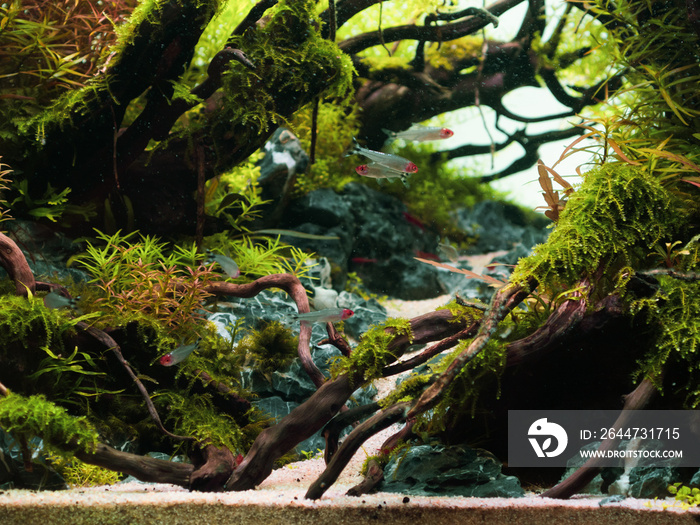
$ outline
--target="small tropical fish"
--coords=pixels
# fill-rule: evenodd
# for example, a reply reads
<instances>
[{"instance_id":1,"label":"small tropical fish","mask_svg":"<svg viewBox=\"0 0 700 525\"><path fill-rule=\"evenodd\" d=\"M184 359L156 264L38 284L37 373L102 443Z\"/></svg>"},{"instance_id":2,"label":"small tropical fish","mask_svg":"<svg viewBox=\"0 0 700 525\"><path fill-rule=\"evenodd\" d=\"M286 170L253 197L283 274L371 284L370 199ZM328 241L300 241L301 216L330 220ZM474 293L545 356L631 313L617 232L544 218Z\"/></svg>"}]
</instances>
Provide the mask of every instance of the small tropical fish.
<instances>
[{"instance_id":1,"label":"small tropical fish","mask_svg":"<svg viewBox=\"0 0 700 525\"><path fill-rule=\"evenodd\" d=\"M209 264L214 262L219 264L222 269L229 277L233 279L237 278L240 274L240 270L238 266L234 260L229 257L207 250L208 260Z\"/></svg>"},{"instance_id":2,"label":"small tropical fish","mask_svg":"<svg viewBox=\"0 0 700 525\"><path fill-rule=\"evenodd\" d=\"M292 317L303 322L315 323L316 322L338 322L346 319L355 314L352 310L345 308L332 308L317 311L299 314L299 313L293 315Z\"/></svg>"},{"instance_id":3,"label":"small tropical fish","mask_svg":"<svg viewBox=\"0 0 700 525\"><path fill-rule=\"evenodd\" d=\"M457 262L459 255L457 249L448 242L438 244L438 252L441 257L448 260L452 262Z\"/></svg>"},{"instance_id":4,"label":"small tropical fish","mask_svg":"<svg viewBox=\"0 0 700 525\"><path fill-rule=\"evenodd\" d=\"M354 257L349 260L353 263L360 264L369 264L378 262L379 261L375 258L355 257Z\"/></svg>"},{"instance_id":5,"label":"small tropical fish","mask_svg":"<svg viewBox=\"0 0 700 525\"><path fill-rule=\"evenodd\" d=\"M197 346L199 341L195 341L197 342L187 345L182 345L173 350L159 359L159 363L164 366L172 366L181 362L185 359L194 351Z\"/></svg>"},{"instance_id":6,"label":"small tropical fish","mask_svg":"<svg viewBox=\"0 0 700 525\"><path fill-rule=\"evenodd\" d=\"M392 139L402 139L408 141L424 141L441 140L449 138L453 136L454 132L448 128L430 127L419 127L397 132L382 128L382 131L388 135Z\"/></svg>"},{"instance_id":7,"label":"small tropical fish","mask_svg":"<svg viewBox=\"0 0 700 525\"><path fill-rule=\"evenodd\" d=\"M62 295L57 291L55 290L48 294L43 298L45 306L51 309L57 309L66 308L77 309L77 302L80 298L80 296L73 298L69 298Z\"/></svg>"},{"instance_id":8,"label":"small tropical fish","mask_svg":"<svg viewBox=\"0 0 700 525\"><path fill-rule=\"evenodd\" d=\"M426 252L419 250L415 250L414 253L419 257L424 259L428 259L436 261L439 261L440 259L438 256L432 253Z\"/></svg>"},{"instance_id":9,"label":"small tropical fish","mask_svg":"<svg viewBox=\"0 0 700 525\"><path fill-rule=\"evenodd\" d=\"M401 172L380 164L374 163L364 164L356 167L355 170L359 175L378 179L387 178L396 178L400 177L403 181L409 175L405 172Z\"/></svg>"},{"instance_id":10,"label":"small tropical fish","mask_svg":"<svg viewBox=\"0 0 700 525\"><path fill-rule=\"evenodd\" d=\"M402 212L404 219L411 224L416 226L420 228L421 230L425 231L425 226L420 220L409 213L404 211L405 212Z\"/></svg>"},{"instance_id":11,"label":"small tropical fish","mask_svg":"<svg viewBox=\"0 0 700 525\"><path fill-rule=\"evenodd\" d=\"M346 156L356 154L364 156L371 160L374 163L390 168L395 171L410 173L415 173L418 171L418 167L412 162L402 157L395 155L372 150L362 147L353 139L353 148Z\"/></svg>"}]
</instances>

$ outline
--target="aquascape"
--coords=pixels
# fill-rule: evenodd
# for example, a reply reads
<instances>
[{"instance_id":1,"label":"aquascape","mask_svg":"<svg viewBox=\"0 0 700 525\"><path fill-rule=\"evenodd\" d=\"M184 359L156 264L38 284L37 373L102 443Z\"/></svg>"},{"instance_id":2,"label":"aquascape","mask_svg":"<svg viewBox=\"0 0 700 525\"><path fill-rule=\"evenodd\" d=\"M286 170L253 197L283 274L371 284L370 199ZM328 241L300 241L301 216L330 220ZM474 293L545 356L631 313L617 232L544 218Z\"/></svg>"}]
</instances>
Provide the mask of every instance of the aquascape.
<instances>
[{"instance_id":1,"label":"aquascape","mask_svg":"<svg viewBox=\"0 0 700 525\"><path fill-rule=\"evenodd\" d=\"M13 444L5 458L66 457L138 477L204 491L250 490L266 479L274 467L294 459L293 448L323 428L327 469L308 487L307 498L320 499L368 437L395 423L401 428L384 443L358 493L376 488L383 468L420 446L483 448L505 463L508 409L588 409L696 408L699 402L698 177L698 38L694 3L573 3L551 11L538 2L503 0L481 8L416 2L401 6L263 0L252 7L237 1L125 1L97 5L89 2L2 3L0 82L0 220L0 263L6 271L0 304L0 425ZM474 224L459 225L460 211L498 196L485 184L525 169L540 183L550 236L496 277L467 269L463 257L478 240ZM367 323L367 305L345 304L346 298L374 305L385 284L426 273L437 282L437 272L451 272L461 288L479 289L480 301L462 292L440 309L413 318ZM272 421L241 378L251 376L268 387L293 367L304 372L310 385L288 414ZM556 97L563 110L532 104L538 116L509 106L509 94L526 86ZM519 156L500 169L448 164L449 160L504 151L513 145ZM543 492L564 499L581 490L600 466L594 462ZM363 386L405 373L387 396L345 411ZM494 35L489 27L521 4L527 11L510 41ZM567 140L561 159L538 160L543 145ZM314 329L335 356L317 364ZM170 462L146 456L153 449L189 457L189 462ZM309 294L329 282L321 309L311 312ZM460 130L486 123L489 133L472 143ZM473 106L478 119L464 127L456 111ZM320 256L332 261L317 281L309 277ZM374 290L359 275L383 267ZM564 170L560 160L582 154L581 167ZM392 241L397 230L411 233L405 242ZM215 325L211 318L223 312L231 322ZM56 252L47 256L43 245L55 238ZM558 122L548 132L527 125ZM514 221L527 222L528 212L517 209ZM360 220L376 217L372 226L356 227ZM561 125L562 116L588 119ZM127 435L134 450L121 453ZM297 212L311 202L314 212ZM276 149L263 147L273 137Z\"/></svg>"}]
</instances>

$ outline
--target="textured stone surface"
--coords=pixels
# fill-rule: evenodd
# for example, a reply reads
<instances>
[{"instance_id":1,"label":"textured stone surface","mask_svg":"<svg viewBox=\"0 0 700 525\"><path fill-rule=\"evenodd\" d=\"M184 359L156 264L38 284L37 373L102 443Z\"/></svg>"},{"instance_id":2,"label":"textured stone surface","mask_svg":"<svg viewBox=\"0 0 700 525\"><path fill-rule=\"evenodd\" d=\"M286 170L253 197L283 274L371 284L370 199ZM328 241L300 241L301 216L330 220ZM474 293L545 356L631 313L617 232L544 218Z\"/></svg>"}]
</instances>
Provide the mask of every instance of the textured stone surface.
<instances>
[{"instance_id":1,"label":"textured stone surface","mask_svg":"<svg viewBox=\"0 0 700 525\"><path fill-rule=\"evenodd\" d=\"M521 497L524 493L516 477L502 475L501 470L502 464L491 454L483 450L464 447L454 447L422 445L410 448L404 453L397 454L386 466L381 490L416 495L432 496L441 495L479 497Z\"/></svg>"}]
</instances>

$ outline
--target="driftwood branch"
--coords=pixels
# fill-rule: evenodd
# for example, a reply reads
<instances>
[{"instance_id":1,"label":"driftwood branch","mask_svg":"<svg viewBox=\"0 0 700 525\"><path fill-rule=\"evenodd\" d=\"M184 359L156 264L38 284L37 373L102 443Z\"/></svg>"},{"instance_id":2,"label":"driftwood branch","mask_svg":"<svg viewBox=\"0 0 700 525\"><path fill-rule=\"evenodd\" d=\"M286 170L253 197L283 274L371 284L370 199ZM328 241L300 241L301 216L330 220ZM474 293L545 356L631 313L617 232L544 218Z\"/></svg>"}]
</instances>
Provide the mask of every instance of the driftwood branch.
<instances>
[{"instance_id":1,"label":"driftwood branch","mask_svg":"<svg viewBox=\"0 0 700 525\"><path fill-rule=\"evenodd\" d=\"M373 416L353 430L346 438L323 472L312 484L305 495L306 499L319 499L325 492L337 479L354 454L367 439L378 432L403 419L410 404L405 402L396 404Z\"/></svg>"},{"instance_id":2,"label":"driftwood branch","mask_svg":"<svg viewBox=\"0 0 700 525\"><path fill-rule=\"evenodd\" d=\"M349 38L339 44L341 50L352 55L360 52L368 48L386 43L402 40L430 41L439 42L456 39L474 33L492 22L483 16L470 16L463 20L442 25L404 25L366 33ZM487 11L496 18L525 0L500 0L487 7Z\"/></svg>"},{"instance_id":3,"label":"driftwood branch","mask_svg":"<svg viewBox=\"0 0 700 525\"><path fill-rule=\"evenodd\" d=\"M17 295L24 296L35 292L35 279L24 255L15 242L4 234L0 233L0 264L5 269L12 280L14 281Z\"/></svg>"},{"instance_id":4,"label":"driftwood branch","mask_svg":"<svg viewBox=\"0 0 700 525\"><path fill-rule=\"evenodd\" d=\"M478 333L469 346L457 356L443 373L437 379L432 385L427 388L409 412L406 418L412 418L436 406L445 391L464 366L470 361L484 348L499 324L511 310L529 295L530 288L534 288L535 282L532 278L526 286L510 284L502 288L495 293L489 307L482 320Z\"/></svg>"},{"instance_id":5,"label":"driftwood branch","mask_svg":"<svg viewBox=\"0 0 700 525\"><path fill-rule=\"evenodd\" d=\"M326 441L326 446L324 454L324 459L327 465L337 450L341 432L348 426L365 417L377 411L380 407L377 402L375 402L347 410L336 416L323 428L322 435Z\"/></svg>"},{"instance_id":6,"label":"driftwood branch","mask_svg":"<svg viewBox=\"0 0 700 525\"><path fill-rule=\"evenodd\" d=\"M142 481L150 482L167 483L189 488L191 475L194 471L194 465L185 463L178 463L119 451L107 445L99 443L94 452L76 451L75 456L80 460L90 464L131 475Z\"/></svg>"},{"instance_id":7,"label":"driftwood branch","mask_svg":"<svg viewBox=\"0 0 700 525\"><path fill-rule=\"evenodd\" d=\"M212 445L208 445L200 449L197 449L189 456L194 465L194 470L190 476L189 485L190 490L209 491L219 491L222 485L235 469L237 464L233 454L228 448L222 447L216 447Z\"/></svg>"},{"instance_id":8,"label":"driftwood branch","mask_svg":"<svg viewBox=\"0 0 700 525\"><path fill-rule=\"evenodd\" d=\"M379 464L375 459L370 459L367 466L367 471L363 480L358 484L352 487L347 491L346 495L356 497L371 492L378 484L382 482L384 478L383 474L383 470Z\"/></svg>"},{"instance_id":9,"label":"driftwood branch","mask_svg":"<svg viewBox=\"0 0 700 525\"><path fill-rule=\"evenodd\" d=\"M418 354L410 358L391 365L384 368L382 372L382 377L389 377L405 371L410 370L426 362L435 356L446 350L455 346L462 340L472 337L477 333L479 322L474 322L467 328L432 345Z\"/></svg>"},{"instance_id":10,"label":"driftwood branch","mask_svg":"<svg viewBox=\"0 0 700 525\"><path fill-rule=\"evenodd\" d=\"M114 339L103 331L91 326L84 322L80 321L75 325L80 328L100 342L113 352L117 359L129 375L144 399L148 411L151 417L161 432L173 439L184 441L196 441L193 437L175 435L167 430L164 426L146 388L134 372L127 360L124 357L119 346Z\"/></svg>"},{"instance_id":11,"label":"driftwood branch","mask_svg":"<svg viewBox=\"0 0 700 525\"><path fill-rule=\"evenodd\" d=\"M544 324L528 337L510 343L507 347L507 355L506 366L509 367L527 363L564 344L571 338L580 338L597 331L607 324L623 315L623 311L620 296L610 295L596 305L595 311L586 315L587 302L583 299L566 301L551 315Z\"/></svg>"},{"instance_id":12,"label":"driftwood branch","mask_svg":"<svg viewBox=\"0 0 700 525\"><path fill-rule=\"evenodd\" d=\"M592 457L570 476L552 488L542 493L541 497L565 499L575 494L585 487L601 470L601 458ZM617 430L625 427L632 416L631 411L643 409L658 391L651 380L647 378L640 383L626 398L621 414L614 423L613 428ZM620 441L619 437L603 440L598 450L606 451L615 449ZM610 434L615 436L619 433L615 432Z\"/></svg>"},{"instance_id":13,"label":"driftwood branch","mask_svg":"<svg viewBox=\"0 0 700 525\"><path fill-rule=\"evenodd\" d=\"M326 323L326 327L328 335L328 338L321 340L318 345L330 344L334 346L340 351L342 355L347 356L351 354L352 350L348 341L344 338L342 334L338 332L333 323Z\"/></svg>"}]
</instances>

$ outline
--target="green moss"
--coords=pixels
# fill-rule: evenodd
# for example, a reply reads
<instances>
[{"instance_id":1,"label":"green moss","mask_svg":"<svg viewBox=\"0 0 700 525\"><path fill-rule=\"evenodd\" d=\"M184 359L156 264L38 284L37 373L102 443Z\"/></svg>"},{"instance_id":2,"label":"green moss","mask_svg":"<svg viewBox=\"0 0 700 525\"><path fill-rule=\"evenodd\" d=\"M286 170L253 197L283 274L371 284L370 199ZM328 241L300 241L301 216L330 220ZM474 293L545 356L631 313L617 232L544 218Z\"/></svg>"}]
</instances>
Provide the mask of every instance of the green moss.
<instances>
[{"instance_id":1,"label":"green moss","mask_svg":"<svg viewBox=\"0 0 700 525\"><path fill-rule=\"evenodd\" d=\"M167 415L166 421L173 426L175 433L195 437L201 443L210 443L218 447L226 447L233 452L243 453L249 449L252 443L264 426L267 420L256 409L251 409L247 416L251 422L242 426L232 417L217 410L212 396L205 394L197 394L169 391L163 393L156 398L156 403L162 413Z\"/></svg>"},{"instance_id":2,"label":"green moss","mask_svg":"<svg viewBox=\"0 0 700 525\"><path fill-rule=\"evenodd\" d=\"M216 121L211 123L214 141L223 138L222 147L228 147L226 140L231 131L231 122L237 123L240 133L253 137L275 124L284 124L290 117L306 94L322 90L322 95L332 99L345 99L352 91L352 76L354 69L349 57L341 52L336 44L322 38L320 34L318 16L314 13L315 3L308 0L296 2L284 2L277 5L265 26L252 28L240 36L233 37L229 42L231 46L243 50L257 68L253 71L237 65L228 69L223 76L223 108L216 114ZM239 141L244 142L246 136L241 136Z\"/></svg>"},{"instance_id":3,"label":"green moss","mask_svg":"<svg viewBox=\"0 0 700 525\"><path fill-rule=\"evenodd\" d=\"M289 365L298 355L298 338L293 336L290 330L279 322L275 321L265 324L242 339L238 346L237 351L245 354L249 365L264 374L269 374L276 370L282 369Z\"/></svg>"},{"instance_id":4,"label":"green moss","mask_svg":"<svg viewBox=\"0 0 700 525\"><path fill-rule=\"evenodd\" d=\"M49 450L60 455L69 454L77 450L89 452L95 450L98 440L98 436L92 425L83 417L73 417L63 408L49 401L43 395L37 395L25 397L11 392L8 396L0 398L0 426L9 433L29 437L35 436L41 438Z\"/></svg>"},{"instance_id":5,"label":"green moss","mask_svg":"<svg viewBox=\"0 0 700 525\"><path fill-rule=\"evenodd\" d=\"M418 417L415 429L418 434L424 433L428 435L437 433L453 427L456 422L468 415L473 417L478 409L478 402L481 396L493 389L497 400L500 395L500 379L505 367L507 354L506 349L506 340L493 338L487 344L477 355L465 365L452 382L438 404L433 410ZM448 354L437 365L431 365L432 373L439 374L447 369L455 358L459 354L469 346L472 340L464 340Z\"/></svg>"},{"instance_id":6,"label":"green moss","mask_svg":"<svg viewBox=\"0 0 700 525\"><path fill-rule=\"evenodd\" d=\"M439 307L435 310L449 310L453 317L450 322L452 322L466 325L475 321L483 317L483 309L461 305L455 299L444 305Z\"/></svg>"},{"instance_id":7,"label":"green moss","mask_svg":"<svg viewBox=\"0 0 700 525\"><path fill-rule=\"evenodd\" d=\"M431 382L432 374L421 374L413 372L407 377L403 378L398 386L387 396L380 401L380 406L384 407L389 407L397 403L417 399Z\"/></svg>"},{"instance_id":8,"label":"green moss","mask_svg":"<svg viewBox=\"0 0 700 525\"><path fill-rule=\"evenodd\" d=\"M4 295L0 304L0 360L26 372L22 375L6 378L5 382L9 388L23 392L42 393L55 400L75 403L82 397L98 395L102 392L94 383L95 376L104 375L99 370L94 357L89 354L67 346L66 342L75 334L75 327L78 322L87 320L90 316L75 318L71 318L67 313L45 307L42 298L35 296L28 298L11 295Z\"/></svg>"},{"instance_id":9,"label":"green moss","mask_svg":"<svg viewBox=\"0 0 700 525\"><path fill-rule=\"evenodd\" d=\"M478 66L483 45L483 38L470 35L459 39L446 42L433 43L426 49L426 62L435 68L441 68L450 71L454 70L454 60L464 61L465 57L471 56L474 60L474 67Z\"/></svg>"},{"instance_id":10,"label":"green moss","mask_svg":"<svg viewBox=\"0 0 700 525\"><path fill-rule=\"evenodd\" d=\"M181 24L194 23L206 23L215 15L226 2L222 0L197 0L193 1L181 0L141 0L133 10L127 22L115 28L117 36L117 43L109 50L115 54L110 66L114 67L123 56L130 46L134 45L136 39L143 36L138 33L144 24L148 23L150 33L148 39L155 42L161 40L165 31L172 31L173 27L181 27L176 23L164 28L161 20L172 12L172 4L183 10L189 10L183 12L182 16L195 15L192 19L180 21Z\"/></svg>"},{"instance_id":11,"label":"green moss","mask_svg":"<svg viewBox=\"0 0 700 525\"><path fill-rule=\"evenodd\" d=\"M661 380L665 365L669 362L680 362L688 369L688 381L686 385L678 385L686 391L685 403L689 408L696 408L700 403L700 362L697 357L700 343L700 282L689 282L662 275L659 279L660 287L652 297L638 300L632 304L631 312L643 320L647 326L655 327L651 341L651 348L640 362L636 377L647 377L654 381L656 386L661 390L662 386Z\"/></svg>"},{"instance_id":12,"label":"green moss","mask_svg":"<svg viewBox=\"0 0 700 525\"><path fill-rule=\"evenodd\" d=\"M73 488L78 487L85 487L111 485L118 483L124 476L123 474L101 467L83 462L74 458L69 459L64 457L56 456L51 456L49 459L53 468L62 476L68 486Z\"/></svg>"},{"instance_id":13,"label":"green moss","mask_svg":"<svg viewBox=\"0 0 700 525\"><path fill-rule=\"evenodd\" d=\"M340 190L347 183L358 179L354 169L356 164L351 157L345 157L344 155L353 137L357 136L360 127L359 108L353 101L344 104L335 102L319 104L316 140L315 161L304 173L297 176L294 190L298 194L306 194L316 189L325 188ZM313 104L309 104L296 113L290 124L293 132L297 135L305 152L310 152L312 129L312 114Z\"/></svg>"},{"instance_id":14,"label":"green moss","mask_svg":"<svg viewBox=\"0 0 700 525\"><path fill-rule=\"evenodd\" d=\"M382 325L372 326L363 336L361 341L348 357L339 358L332 366L331 372L334 377L344 372L361 373L365 381L381 377L383 367L398 358L388 350L389 344L399 335L407 335L410 343L413 339L410 321L400 318L390 318Z\"/></svg>"},{"instance_id":15,"label":"green moss","mask_svg":"<svg viewBox=\"0 0 700 525\"><path fill-rule=\"evenodd\" d=\"M649 250L662 239L673 238L685 218L679 200L667 191L660 182L640 168L624 164L606 164L587 173L581 186L570 198L555 228L546 243L536 246L532 255L520 261L510 281L516 283L523 282L532 275L549 287L560 281L572 285L595 275L605 275L612 287L616 284L619 270L628 267L639 268L649 264L647 257Z\"/></svg>"}]
</instances>

